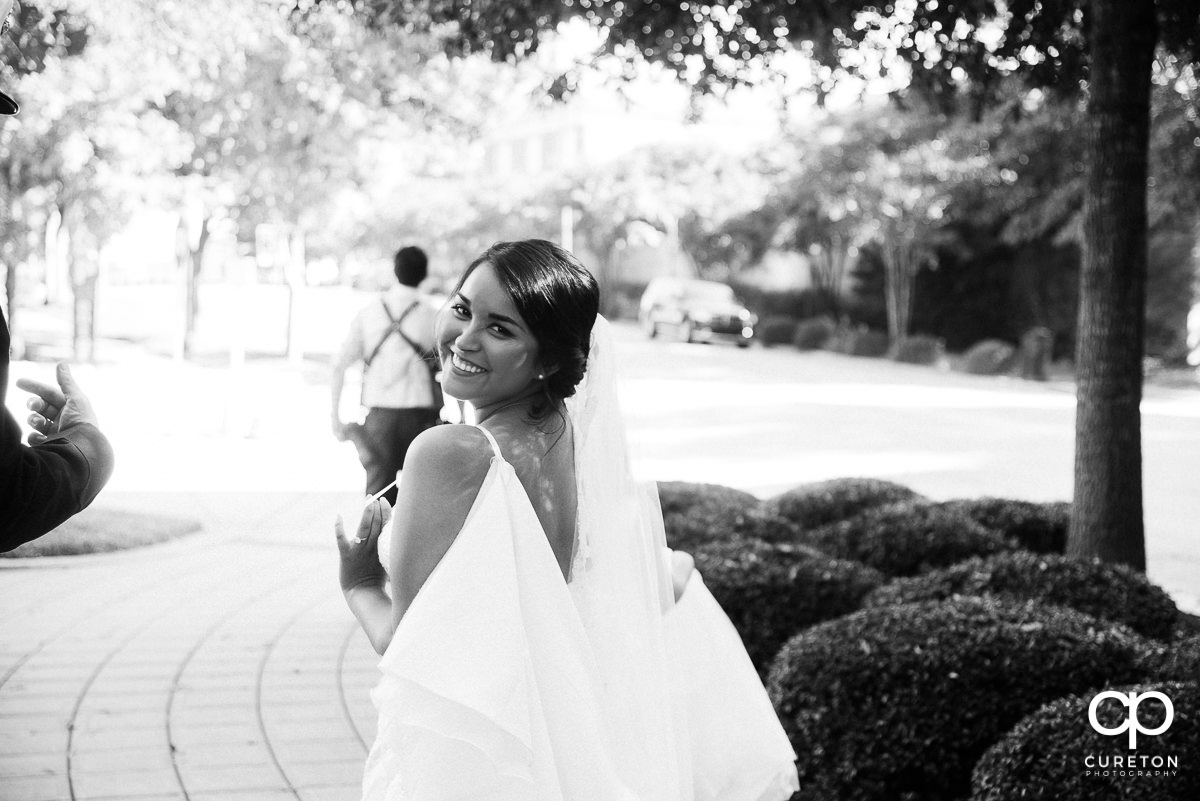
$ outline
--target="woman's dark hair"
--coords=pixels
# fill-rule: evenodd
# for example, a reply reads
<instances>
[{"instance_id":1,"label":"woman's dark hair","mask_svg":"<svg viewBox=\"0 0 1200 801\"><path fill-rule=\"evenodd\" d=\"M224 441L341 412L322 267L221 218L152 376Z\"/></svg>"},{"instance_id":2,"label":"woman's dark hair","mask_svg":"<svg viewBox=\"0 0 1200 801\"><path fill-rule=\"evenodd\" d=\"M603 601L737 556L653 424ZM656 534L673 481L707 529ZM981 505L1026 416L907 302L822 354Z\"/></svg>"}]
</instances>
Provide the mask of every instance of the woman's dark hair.
<instances>
[{"instance_id":1,"label":"woman's dark hair","mask_svg":"<svg viewBox=\"0 0 1200 801\"><path fill-rule=\"evenodd\" d=\"M474 269L483 264L490 264L538 343L540 360L546 369L545 391L551 406L573 395L586 370L591 332L599 309L599 290L596 280L571 253L549 241L533 239L514 242L500 242L493 245L470 264L455 288L456 293ZM548 412L547 408L534 411L539 418Z\"/></svg>"}]
</instances>

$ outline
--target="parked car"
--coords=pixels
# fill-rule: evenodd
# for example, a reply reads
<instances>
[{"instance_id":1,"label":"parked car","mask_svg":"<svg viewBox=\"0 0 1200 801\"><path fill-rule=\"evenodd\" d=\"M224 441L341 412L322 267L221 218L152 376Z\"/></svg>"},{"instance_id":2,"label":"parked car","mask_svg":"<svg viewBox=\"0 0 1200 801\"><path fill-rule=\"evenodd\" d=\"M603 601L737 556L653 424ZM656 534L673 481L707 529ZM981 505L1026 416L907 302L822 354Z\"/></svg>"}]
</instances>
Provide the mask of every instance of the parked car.
<instances>
[{"instance_id":1,"label":"parked car","mask_svg":"<svg viewBox=\"0 0 1200 801\"><path fill-rule=\"evenodd\" d=\"M747 347L753 337L757 319L736 297L732 288L723 283L686 278L663 278L652 279L644 292L639 305L639 322L651 339L667 331L683 341L733 341L740 347Z\"/></svg>"}]
</instances>

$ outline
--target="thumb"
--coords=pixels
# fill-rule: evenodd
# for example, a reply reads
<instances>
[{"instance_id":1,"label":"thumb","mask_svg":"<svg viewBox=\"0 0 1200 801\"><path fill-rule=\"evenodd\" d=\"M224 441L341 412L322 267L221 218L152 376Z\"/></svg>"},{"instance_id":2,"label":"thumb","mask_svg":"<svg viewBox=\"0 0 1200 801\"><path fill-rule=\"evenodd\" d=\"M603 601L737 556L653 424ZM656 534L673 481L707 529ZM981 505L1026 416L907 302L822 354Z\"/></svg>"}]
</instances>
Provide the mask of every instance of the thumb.
<instances>
[{"instance_id":1,"label":"thumb","mask_svg":"<svg viewBox=\"0 0 1200 801\"><path fill-rule=\"evenodd\" d=\"M58 383L64 394L68 397L78 392L78 386L71 372L68 364L64 362L57 363L56 374Z\"/></svg>"}]
</instances>

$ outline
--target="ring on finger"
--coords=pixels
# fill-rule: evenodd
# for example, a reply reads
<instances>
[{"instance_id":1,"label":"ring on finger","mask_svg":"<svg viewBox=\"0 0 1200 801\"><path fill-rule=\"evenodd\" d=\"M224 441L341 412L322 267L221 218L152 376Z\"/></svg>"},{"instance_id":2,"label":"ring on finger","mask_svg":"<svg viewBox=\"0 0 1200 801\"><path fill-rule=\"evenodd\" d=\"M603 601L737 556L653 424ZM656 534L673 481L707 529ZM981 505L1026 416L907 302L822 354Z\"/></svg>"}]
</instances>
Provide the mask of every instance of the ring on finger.
<instances>
[{"instance_id":1,"label":"ring on finger","mask_svg":"<svg viewBox=\"0 0 1200 801\"><path fill-rule=\"evenodd\" d=\"M353 542L357 544L361 544L365 542L366 538L357 537L353 537Z\"/></svg>"}]
</instances>

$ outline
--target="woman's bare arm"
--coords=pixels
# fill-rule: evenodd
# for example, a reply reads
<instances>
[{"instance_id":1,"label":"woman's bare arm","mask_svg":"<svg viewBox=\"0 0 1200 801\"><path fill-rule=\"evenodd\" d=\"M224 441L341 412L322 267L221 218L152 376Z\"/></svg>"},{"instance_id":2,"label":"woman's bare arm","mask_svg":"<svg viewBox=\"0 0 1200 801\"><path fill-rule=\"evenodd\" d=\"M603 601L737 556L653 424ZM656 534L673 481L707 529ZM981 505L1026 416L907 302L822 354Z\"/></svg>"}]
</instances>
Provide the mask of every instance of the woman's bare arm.
<instances>
[{"instance_id":1,"label":"woman's bare arm","mask_svg":"<svg viewBox=\"0 0 1200 801\"><path fill-rule=\"evenodd\" d=\"M346 602L378 654L386 652L397 625L425 582L457 536L486 477L492 454L484 435L470 426L439 426L422 433L410 447L398 487L397 507L390 513L385 500L367 506L357 534L364 542L351 545L338 524L338 541L342 556L342 587ZM377 538L390 515L393 531L390 567L386 574L378 561ZM384 586L390 584L390 596Z\"/></svg>"},{"instance_id":2,"label":"woman's bare arm","mask_svg":"<svg viewBox=\"0 0 1200 801\"><path fill-rule=\"evenodd\" d=\"M393 524L393 536L390 566L391 610L391 625L393 632L425 582L458 536L488 473L492 458L491 448L483 433L472 426L438 426L425 432L415 440L407 455L404 473L399 488Z\"/></svg>"}]
</instances>

